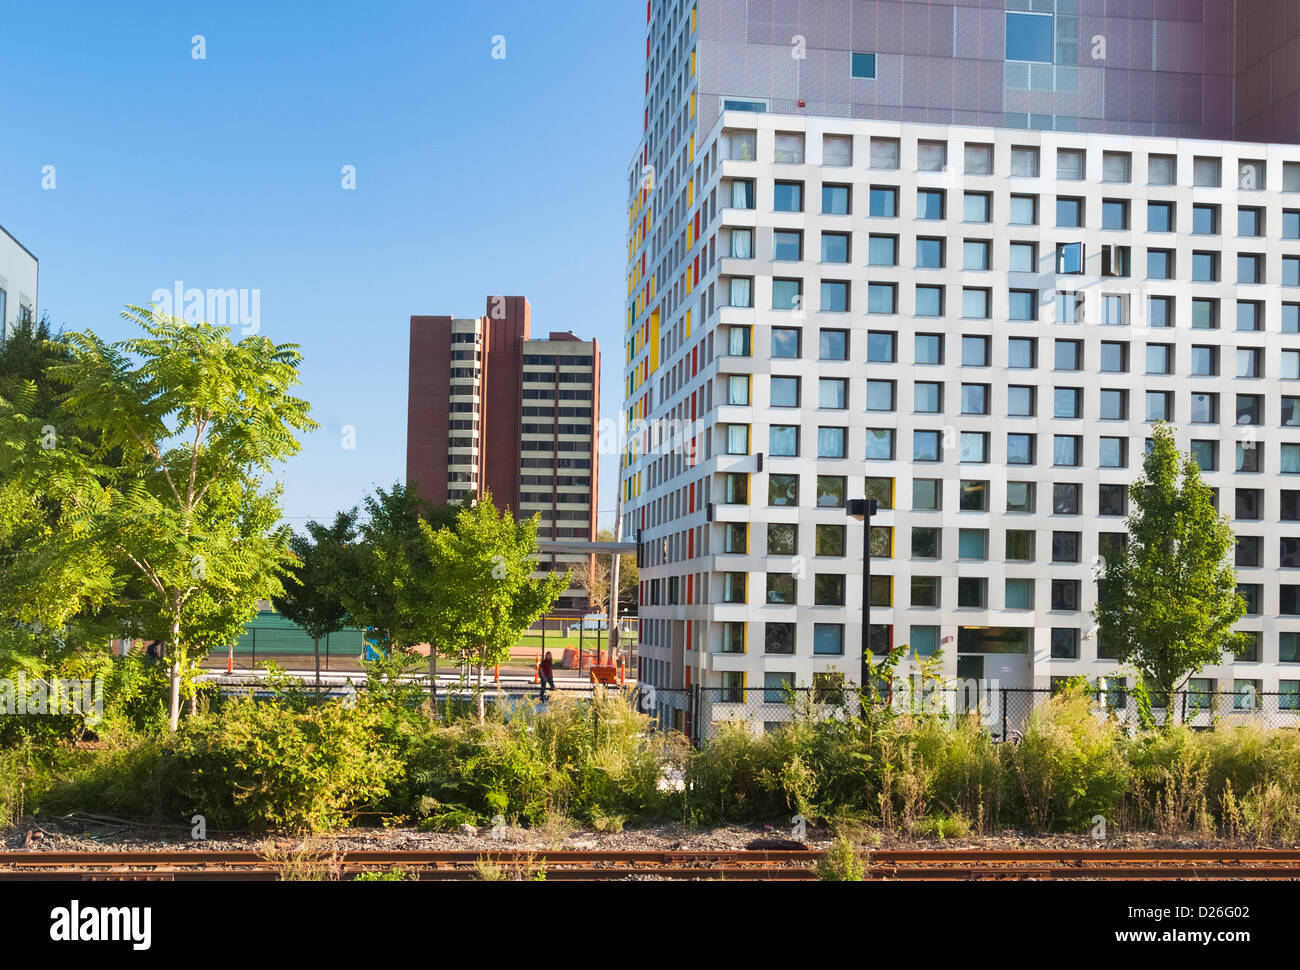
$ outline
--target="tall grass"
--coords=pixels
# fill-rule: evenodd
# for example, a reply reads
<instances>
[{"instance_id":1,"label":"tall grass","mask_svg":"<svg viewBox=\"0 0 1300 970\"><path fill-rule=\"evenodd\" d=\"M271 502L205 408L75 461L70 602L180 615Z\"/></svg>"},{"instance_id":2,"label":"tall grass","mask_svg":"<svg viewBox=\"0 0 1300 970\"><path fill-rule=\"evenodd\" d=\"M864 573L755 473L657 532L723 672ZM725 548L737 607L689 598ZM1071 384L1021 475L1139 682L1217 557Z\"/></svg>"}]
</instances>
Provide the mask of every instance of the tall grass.
<instances>
[{"instance_id":1,"label":"tall grass","mask_svg":"<svg viewBox=\"0 0 1300 970\"><path fill-rule=\"evenodd\" d=\"M996 831L1088 833L1099 814L1112 832L1141 829L1172 837L1220 837L1257 843L1300 841L1300 735L1239 725L1204 734L1181 728L1130 737L1082 692L1064 694L1033 712L1018 745L996 744L977 718L898 714L860 720L810 708L792 711L790 721L766 733L744 723L723 725L711 743L694 752L674 733L661 733L620 694L602 691L589 701L555 697L544 711L528 705L478 721L472 712L441 711L433 718L420 693L363 689L355 705L308 702L290 692L270 703L234 702L186 721L174 738L144 732L133 740L89 750L59 746L35 752L0 748L0 825L13 824L19 813L83 811L176 822L202 813L212 828L330 830L347 824L355 811L367 811L437 829L524 824L558 845L577 825L615 832L627 825L677 820L697 825L763 822L784 830L795 820L923 838L959 838Z\"/></svg>"}]
</instances>

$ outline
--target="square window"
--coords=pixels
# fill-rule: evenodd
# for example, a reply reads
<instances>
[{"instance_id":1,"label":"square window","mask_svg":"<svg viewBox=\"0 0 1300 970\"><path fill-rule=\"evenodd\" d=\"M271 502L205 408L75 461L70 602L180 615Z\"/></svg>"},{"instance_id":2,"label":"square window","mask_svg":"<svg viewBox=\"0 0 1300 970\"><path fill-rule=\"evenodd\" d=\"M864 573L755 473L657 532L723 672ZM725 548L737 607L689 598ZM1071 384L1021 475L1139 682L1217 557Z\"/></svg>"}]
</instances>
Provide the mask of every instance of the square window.
<instances>
[{"instance_id":1,"label":"square window","mask_svg":"<svg viewBox=\"0 0 1300 970\"><path fill-rule=\"evenodd\" d=\"M1080 463L1081 439L1077 436L1071 436L1055 435L1053 441L1053 464L1058 467L1078 467Z\"/></svg>"},{"instance_id":2,"label":"square window","mask_svg":"<svg viewBox=\"0 0 1300 970\"><path fill-rule=\"evenodd\" d=\"M1033 465L1035 461L1035 435L1022 433L1008 433L1007 438L1007 465Z\"/></svg>"},{"instance_id":3,"label":"square window","mask_svg":"<svg viewBox=\"0 0 1300 970\"><path fill-rule=\"evenodd\" d=\"M785 182L777 181L774 186L774 210L780 212L803 212L802 196L803 190L803 182Z\"/></svg>"},{"instance_id":4,"label":"square window","mask_svg":"<svg viewBox=\"0 0 1300 970\"><path fill-rule=\"evenodd\" d=\"M1052 545L1052 562L1057 563L1078 563L1080 560L1081 534L1076 532L1053 532Z\"/></svg>"},{"instance_id":5,"label":"square window","mask_svg":"<svg viewBox=\"0 0 1300 970\"><path fill-rule=\"evenodd\" d=\"M850 235L843 233L822 233L821 240L822 250L821 257L823 263L850 263Z\"/></svg>"},{"instance_id":6,"label":"square window","mask_svg":"<svg viewBox=\"0 0 1300 970\"><path fill-rule=\"evenodd\" d=\"M962 317L969 319L987 319L990 315L990 291L986 289L968 288L962 288Z\"/></svg>"},{"instance_id":7,"label":"square window","mask_svg":"<svg viewBox=\"0 0 1300 970\"><path fill-rule=\"evenodd\" d=\"M961 413L965 415L987 415L989 411L989 385L979 384L961 384Z\"/></svg>"},{"instance_id":8,"label":"square window","mask_svg":"<svg viewBox=\"0 0 1300 970\"><path fill-rule=\"evenodd\" d=\"M850 305L849 283L845 281L822 281L820 287L820 309L824 312L848 312Z\"/></svg>"},{"instance_id":9,"label":"square window","mask_svg":"<svg viewBox=\"0 0 1300 970\"><path fill-rule=\"evenodd\" d=\"M1079 515L1081 510L1081 485L1074 483L1054 483L1053 488L1053 515Z\"/></svg>"},{"instance_id":10,"label":"square window","mask_svg":"<svg viewBox=\"0 0 1300 970\"><path fill-rule=\"evenodd\" d=\"M940 578L931 576L915 576L911 576L911 591L910 606L915 607L933 607L937 608L940 604Z\"/></svg>"},{"instance_id":11,"label":"square window","mask_svg":"<svg viewBox=\"0 0 1300 970\"><path fill-rule=\"evenodd\" d=\"M1174 204L1165 202L1153 202L1148 204L1148 223L1147 228L1149 232L1162 233L1174 232Z\"/></svg>"},{"instance_id":12,"label":"square window","mask_svg":"<svg viewBox=\"0 0 1300 970\"><path fill-rule=\"evenodd\" d=\"M1078 228L1083 226L1083 200L1078 198L1066 198L1057 198L1057 227L1064 228Z\"/></svg>"},{"instance_id":13,"label":"square window","mask_svg":"<svg viewBox=\"0 0 1300 970\"><path fill-rule=\"evenodd\" d=\"M987 463L989 459L988 455L989 433L973 432L961 432L959 441L960 453L960 461L964 463Z\"/></svg>"},{"instance_id":14,"label":"square window","mask_svg":"<svg viewBox=\"0 0 1300 970\"><path fill-rule=\"evenodd\" d=\"M773 259L780 261L798 261L802 259L802 233L798 231L784 230L775 230L774 235L774 248Z\"/></svg>"},{"instance_id":15,"label":"square window","mask_svg":"<svg viewBox=\"0 0 1300 970\"><path fill-rule=\"evenodd\" d=\"M944 220L944 194L943 190L922 189L917 191L917 219L924 220Z\"/></svg>"},{"instance_id":16,"label":"square window","mask_svg":"<svg viewBox=\"0 0 1300 970\"><path fill-rule=\"evenodd\" d=\"M819 394L819 407L829 409L847 409L848 383L846 379L822 378L818 380ZM867 405L869 410L881 410L892 411L894 407L894 381L868 381Z\"/></svg>"},{"instance_id":17,"label":"square window","mask_svg":"<svg viewBox=\"0 0 1300 970\"><path fill-rule=\"evenodd\" d=\"M768 453L775 457L796 457L799 453L799 427L792 425L772 425L769 429L769 446Z\"/></svg>"},{"instance_id":18,"label":"square window","mask_svg":"<svg viewBox=\"0 0 1300 970\"><path fill-rule=\"evenodd\" d=\"M1011 242L1010 247L1009 270L1015 272L1037 272L1037 249L1036 244L1029 242Z\"/></svg>"},{"instance_id":19,"label":"square window","mask_svg":"<svg viewBox=\"0 0 1300 970\"><path fill-rule=\"evenodd\" d=\"M1079 659L1079 630L1072 628L1053 628L1051 632L1051 659Z\"/></svg>"},{"instance_id":20,"label":"square window","mask_svg":"<svg viewBox=\"0 0 1300 970\"><path fill-rule=\"evenodd\" d=\"M771 406L775 408L796 408L800 406L800 379L795 377L772 376L769 382L769 389Z\"/></svg>"},{"instance_id":21,"label":"square window","mask_svg":"<svg viewBox=\"0 0 1300 970\"><path fill-rule=\"evenodd\" d=\"M916 268L942 268L944 264L944 239L921 237L916 240Z\"/></svg>"},{"instance_id":22,"label":"square window","mask_svg":"<svg viewBox=\"0 0 1300 970\"><path fill-rule=\"evenodd\" d=\"M799 308L802 304L802 280L796 279L779 279L773 279L772 290L772 308L780 310Z\"/></svg>"},{"instance_id":23,"label":"square window","mask_svg":"<svg viewBox=\"0 0 1300 970\"><path fill-rule=\"evenodd\" d=\"M841 557L845 556L846 527L842 525L817 525L815 537L816 547L816 555L824 557Z\"/></svg>"},{"instance_id":24,"label":"square window","mask_svg":"<svg viewBox=\"0 0 1300 970\"><path fill-rule=\"evenodd\" d=\"M989 482L980 480L962 480L960 484L959 501L960 511L984 512L988 511L988 504Z\"/></svg>"},{"instance_id":25,"label":"square window","mask_svg":"<svg viewBox=\"0 0 1300 970\"><path fill-rule=\"evenodd\" d=\"M1022 562L1034 562L1034 549L1035 533L1030 530L1007 530L1005 534L1005 559L1009 561Z\"/></svg>"},{"instance_id":26,"label":"square window","mask_svg":"<svg viewBox=\"0 0 1300 970\"><path fill-rule=\"evenodd\" d=\"M768 476L769 495L768 500L769 506L786 507L793 507L798 505L799 497L799 476L795 475L773 473Z\"/></svg>"},{"instance_id":27,"label":"square window","mask_svg":"<svg viewBox=\"0 0 1300 970\"><path fill-rule=\"evenodd\" d=\"M1007 12L1006 17L1006 60L1052 64L1054 49L1054 18L1050 15Z\"/></svg>"},{"instance_id":28,"label":"square window","mask_svg":"<svg viewBox=\"0 0 1300 970\"><path fill-rule=\"evenodd\" d=\"M991 202L991 196L987 193L980 193L966 192L963 198L963 221L973 223L986 223L990 222Z\"/></svg>"},{"instance_id":29,"label":"square window","mask_svg":"<svg viewBox=\"0 0 1300 970\"><path fill-rule=\"evenodd\" d=\"M1153 185L1160 185L1171 186L1176 184L1176 156L1152 154L1148 156L1148 184Z\"/></svg>"},{"instance_id":30,"label":"square window","mask_svg":"<svg viewBox=\"0 0 1300 970\"><path fill-rule=\"evenodd\" d=\"M941 509L942 484L940 480L928 479L913 479L913 492L912 507L914 511L936 511Z\"/></svg>"},{"instance_id":31,"label":"square window","mask_svg":"<svg viewBox=\"0 0 1300 970\"><path fill-rule=\"evenodd\" d=\"M1085 176L1085 168L1086 154L1084 150L1064 149L1057 149L1057 181L1076 181L1083 180Z\"/></svg>"},{"instance_id":32,"label":"square window","mask_svg":"<svg viewBox=\"0 0 1300 970\"><path fill-rule=\"evenodd\" d=\"M851 77L861 79L874 79L876 75L876 55L872 53L853 52L851 60Z\"/></svg>"},{"instance_id":33,"label":"square window","mask_svg":"<svg viewBox=\"0 0 1300 970\"><path fill-rule=\"evenodd\" d=\"M1150 249L1148 253L1148 270L1147 274L1149 279L1158 280L1172 279L1174 275L1174 251L1168 250Z\"/></svg>"},{"instance_id":34,"label":"square window","mask_svg":"<svg viewBox=\"0 0 1300 970\"><path fill-rule=\"evenodd\" d=\"M1069 419L1082 417L1082 402L1083 392L1081 388L1058 387L1054 389L1054 405L1053 416L1058 419L1062 418Z\"/></svg>"},{"instance_id":35,"label":"square window","mask_svg":"<svg viewBox=\"0 0 1300 970\"><path fill-rule=\"evenodd\" d=\"M930 527L913 527L911 534L911 554L913 559L939 559L941 554L941 529Z\"/></svg>"},{"instance_id":36,"label":"square window","mask_svg":"<svg viewBox=\"0 0 1300 970\"><path fill-rule=\"evenodd\" d=\"M1036 367L1036 338L1008 338L1008 366L1012 368L1025 369L1032 369Z\"/></svg>"},{"instance_id":37,"label":"square window","mask_svg":"<svg viewBox=\"0 0 1300 970\"><path fill-rule=\"evenodd\" d=\"M1101 437L1099 441L1099 466L1105 468L1127 468L1127 439L1115 437Z\"/></svg>"},{"instance_id":38,"label":"square window","mask_svg":"<svg viewBox=\"0 0 1300 970\"><path fill-rule=\"evenodd\" d=\"M868 283L868 313L883 314L894 314L896 310L897 284Z\"/></svg>"},{"instance_id":39,"label":"square window","mask_svg":"<svg viewBox=\"0 0 1300 970\"><path fill-rule=\"evenodd\" d=\"M1101 412L1099 417L1103 420L1127 420L1128 414L1128 391L1123 389L1103 389L1100 393Z\"/></svg>"},{"instance_id":40,"label":"square window","mask_svg":"<svg viewBox=\"0 0 1300 970\"><path fill-rule=\"evenodd\" d=\"M1011 176L1016 177L1025 177L1036 178L1039 174L1039 150L1034 147L1012 147L1011 152Z\"/></svg>"},{"instance_id":41,"label":"square window","mask_svg":"<svg viewBox=\"0 0 1300 970\"><path fill-rule=\"evenodd\" d=\"M819 360L848 360L848 336L847 331L839 330L824 330L819 331Z\"/></svg>"},{"instance_id":42,"label":"square window","mask_svg":"<svg viewBox=\"0 0 1300 970\"><path fill-rule=\"evenodd\" d=\"M822 213L829 215L846 215L850 213L851 186L841 185L823 184L822 193Z\"/></svg>"},{"instance_id":43,"label":"square window","mask_svg":"<svg viewBox=\"0 0 1300 970\"><path fill-rule=\"evenodd\" d=\"M819 427L818 432L818 458L846 458L847 429L835 427Z\"/></svg>"},{"instance_id":44,"label":"square window","mask_svg":"<svg viewBox=\"0 0 1300 970\"><path fill-rule=\"evenodd\" d=\"M1219 303L1217 299L1192 299L1192 313L1191 328L1196 329L1219 329Z\"/></svg>"},{"instance_id":45,"label":"square window","mask_svg":"<svg viewBox=\"0 0 1300 970\"><path fill-rule=\"evenodd\" d=\"M977 271L987 270L989 266L989 258L990 242L983 240L964 240L963 245L963 269Z\"/></svg>"},{"instance_id":46,"label":"square window","mask_svg":"<svg viewBox=\"0 0 1300 970\"><path fill-rule=\"evenodd\" d=\"M1028 226L1037 225L1037 196L1023 195L1011 195L1010 200L1010 224Z\"/></svg>"},{"instance_id":47,"label":"square window","mask_svg":"<svg viewBox=\"0 0 1300 970\"><path fill-rule=\"evenodd\" d=\"M1129 207L1128 202L1121 200L1103 200L1102 209L1103 220L1102 228L1106 230L1127 230L1129 226Z\"/></svg>"},{"instance_id":48,"label":"square window","mask_svg":"<svg viewBox=\"0 0 1300 970\"><path fill-rule=\"evenodd\" d=\"M1063 340L1057 339L1054 344L1055 358L1055 369L1059 371L1077 371L1081 370L1082 342L1074 340Z\"/></svg>"},{"instance_id":49,"label":"square window","mask_svg":"<svg viewBox=\"0 0 1300 970\"><path fill-rule=\"evenodd\" d=\"M1216 188L1221 187L1221 159L1209 157L1195 157L1193 161L1193 184L1197 187L1211 187Z\"/></svg>"},{"instance_id":50,"label":"square window","mask_svg":"<svg viewBox=\"0 0 1300 970\"><path fill-rule=\"evenodd\" d=\"M871 460L877 460L892 461L894 457L894 431L890 429L866 429L866 459Z\"/></svg>"},{"instance_id":51,"label":"square window","mask_svg":"<svg viewBox=\"0 0 1300 970\"><path fill-rule=\"evenodd\" d=\"M898 237L890 235L870 235L869 239L868 258L869 265L892 266L897 265L897 255Z\"/></svg>"},{"instance_id":52,"label":"square window","mask_svg":"<svg viewBox=\"0 0 1300 970\"><path fill-rule=\"evenodd\" d=\"M1084 249L1082 243L1068 243L1057 246L1056 252L1057 274L1082 274L1084 265Z\"/></svg>"},{"instance_id":53,"label":"square window","mask_svg":"<svg viewBox=\"0 0 1300 970\"><path fill-rule=\"evenodd\" d=\"M919 413L941 413L943 409L943 384L935 382L915 382L914 386L914 410Z\"/></svg>"},{"instance_id":54,"label":"square window","mask_svg":"<svg viewBox=\"0 0 1300 970\"><path fill-rule=\"evenodd\" d=\"M933 431L918 430L913 432L913 461L924 462L936 462L941 460L942 447L941 432Z\"/></svg>"},{"instance_id":55,"label":"square window","mask_svg":"<svg viewBox=\"0 0 1300 970\"><path fill-rule=\"evenodd\" d=\"M990 365L990 338L983 336L962 336L962 366L971 367L986 367Z\"/></svg>"},{"instance_id":56,"label":"square window","mask_svg":"<svg viewBox=\"0 0 1300 970\"><path fill-rule=\"evenodd\" d=\"M871 186L870 193L869 215L875 217L895 218L898 214L898 189L893 187L887 187Z\"/></svg>"},{"instance_id":57,"label":"square window","mask_svg":"<svg viewBox=\"0 0 1300 970\"><path fill-rule=\"evenodd\" d=\"M966 143L964 147L964 170L966 175L991 175L993 171L993 144Z\"/></svg>"},{"instance_id":58,"label":"square window","mask_svg":"<svg viewBox=\"0 0 1300 970\"><path fill-rule=\"evenodd\" d=\"M1034 579L1017 579L1009 578L1004 581L1005 598L1004 603L1006 610L1032 610L1034 606Z\"/></svg>"},{"instance_id":59,"label":"square window","mask_svg":"<svg viewBox=\"0 0 1300 970\"><path fill-rule=\"evenodd\" d=\"M1111 373L1126 373L1128 369L1128 344L1124 342L1104 341L1101 344L1101 371Z\"/></svg>"},{"instance_id":60,"label":"square window","mask_svg":"<svg viewBox=\"0 0 1300 970\"><path fill-rule=\"evenodd\" d=\"M773 327L771 331L771 357L781 359L796 359L800 358L801 340L801 328L793 328Z\"/></svg>"},{"instance_id":61,"label":"square window","mask_svg":"<svg viewBox=\"0 0 1300 970\"><path fill-rule=\"evenodd\" d=\"M869 331L867 337L867 362L890 363L896 362L896 333L883 331Z\"/></svg>"},{"instance_id":62,"label":"square window","mask_svg":"<svg viewBox=\"0 0 1300 970\"><path fill-rule=\"evenodd\" d=\"M1110 183L1129 183L1131 179L1131 155L1126 152L1103 152L1102 177L1103 182Z\"/></svg>"},{"instance_id":63,"label":"square window","mask_svg":"<svg viewBox=\"0 0 1300 970\"><path fill-rule=\"evenodd\" d=\"M987 600L987 582L986 578L962 577L958 579L958 608L964 608L985 609Z\"/></svg>"},{"instance_id":64,"label":"square window","mask_svg":"<svg viewBox=\"0 0 1300 970\"><path fill-rule=\"evenodd\" d=\"M797 554L798 538L798 526L792 523L769 523L767 527L767 551L769 555L780 556L793 556Z\"/></svg>"},{"instance_id":65,"label":"square window","mask_svg":"<svg viewBox=\"0 0 1300 970\"><path fill-rule=\"evenodd\" d=\"M1035 482L1007 482L1007 494L1006 511L1010 513L1033 513L1035 509Z\"/></svg>"},{"instance_id":66,"label":"square window","mask_svg":"<svg viewBox=\"0 0 1300 970\"><path fill-rule=\"evenodd\" d=\"M915 335L914 346L914 358L916 364L940 364L944 363L943 344L943 334L926 334Z\"/></svg>"},{"instance_id":67,"label":"square window","mask_svg":"<svg viewBox=\"0 0 1300 970\"><path fill-rule=\"evenodd\" d=\"M1008 416L1017 417L1032 417L1036 414L1035 402L1037 387L1012 385L1008 387Z\"/></svg>"},{"instance_id":68,"label":"square window","mask_svg":"<svg viewBox=\"0 0 1300 970\"><path fill-rule=\"evenodd\" d=\"M943 315L943 302L944 288L940 286L917 286L915 294L916 299L915 314L919 316L937 317Z\"/></svg>"},{"instance_id":69,"label":"square window","mask_svg":"<svg viewBox=\"0 0 1300 970\"><path fill-rule=\"evenodd\" d=\"M1120 484L1101 484L1099 488L1099 509L1098 514L1102 516L1126 516L1128 512L1128 491L1127 486Z\"/></svg>"},{"instance_id":70,"label":"square window","mask_svg":"<svg viewBox=\"0 0 1300 970\"><path fill-rule=\"evenodd\" d=\"M1081 584L1078 580L1058 580L1052 580L1051 589L1051 603L1050 607L1053 612L1078 612L1080 608Z\"/></svg>"}]
</instances>

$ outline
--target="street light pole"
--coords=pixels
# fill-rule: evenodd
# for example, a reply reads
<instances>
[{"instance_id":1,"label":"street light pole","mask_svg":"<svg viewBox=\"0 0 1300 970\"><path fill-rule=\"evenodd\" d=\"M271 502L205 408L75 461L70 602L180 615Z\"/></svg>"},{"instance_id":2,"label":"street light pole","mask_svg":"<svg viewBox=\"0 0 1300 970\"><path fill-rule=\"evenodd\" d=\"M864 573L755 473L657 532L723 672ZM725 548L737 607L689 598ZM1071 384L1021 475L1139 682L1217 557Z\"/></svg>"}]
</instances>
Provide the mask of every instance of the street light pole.
<instances>
[{"instance_id":1,"label":"street light pole","mask_svg":"<svg viewBox=\"0 0 1300 970\"><path fill-rule=\"evenodd\" d=\"M861 658L864 663L869 650L871 558L870 551L870 538L871 520L878 510L878 501L872 499L848 500L847 505L847 516L863 521L864 528L863 549L863 580L862 593L863 613L861 639ZM869 686L864 683L863 687Z\"/></svg>"}]
</instances>

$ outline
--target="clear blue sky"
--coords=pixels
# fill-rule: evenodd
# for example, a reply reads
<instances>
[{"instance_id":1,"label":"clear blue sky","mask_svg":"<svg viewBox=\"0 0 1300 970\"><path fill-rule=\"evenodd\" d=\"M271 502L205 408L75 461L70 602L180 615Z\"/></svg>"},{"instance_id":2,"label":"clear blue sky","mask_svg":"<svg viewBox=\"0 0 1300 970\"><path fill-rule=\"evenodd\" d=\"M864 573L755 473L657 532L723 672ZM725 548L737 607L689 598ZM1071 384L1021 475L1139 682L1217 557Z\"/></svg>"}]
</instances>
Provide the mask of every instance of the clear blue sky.
<instances>
[{"instance_id":1,"label":"clear blue sky","mask_svg":"<svg viewBox=\"0 0 1300 970\"><path fill-rule=\"evenodd\" d=\"M482 0L456 4L444 0L127 2L0 2L0 22L9 52L0 61L0 222L40 258L39 310L57 324L119 340L133 332L117 313L181 279L187 287L261 290L261 332L275 341L302 344L304 393L323 427L284 470L286 516L296 524L356 504L372 487L404 479L409 318L413 314L480 315L489 293L523 294L532 300L534 333L566 329L601 342L605 371L601 412L615 418L621 401L625 285L626 171L639 136L644 78L644 0ZM606 455L600 468L602 524L613 516L616 464ZM341 189L343 165L356 165L356 191ZM191 37L205 36L206 60L193 60ZM356 450L344 450L340 428L356 427ZM42 189L42 168L55 166L56 188ZM506 38L505 60L491 57L496 35Z\"/></svg>"}]
</instances>

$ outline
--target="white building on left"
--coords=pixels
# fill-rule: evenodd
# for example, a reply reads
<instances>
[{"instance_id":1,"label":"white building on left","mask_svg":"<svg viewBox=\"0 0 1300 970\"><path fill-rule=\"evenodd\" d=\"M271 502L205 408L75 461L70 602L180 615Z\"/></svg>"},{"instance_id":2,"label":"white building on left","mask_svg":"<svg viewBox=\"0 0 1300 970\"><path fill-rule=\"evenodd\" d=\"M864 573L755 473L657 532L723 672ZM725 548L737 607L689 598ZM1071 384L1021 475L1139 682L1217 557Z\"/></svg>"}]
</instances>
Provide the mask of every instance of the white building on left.
<instances>
[{"instance_id":1,"label":"white building on left","mask_svg":"<svg viewBox=\"0 0 1300 970\"><path fill-rule=\"evenodd\" d=\"M7 339L10 333L25 320L34 319L37 305L38 285L38 259L4 228L0 225L0 338Z\"/></svg>"}]
</instances>

